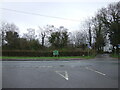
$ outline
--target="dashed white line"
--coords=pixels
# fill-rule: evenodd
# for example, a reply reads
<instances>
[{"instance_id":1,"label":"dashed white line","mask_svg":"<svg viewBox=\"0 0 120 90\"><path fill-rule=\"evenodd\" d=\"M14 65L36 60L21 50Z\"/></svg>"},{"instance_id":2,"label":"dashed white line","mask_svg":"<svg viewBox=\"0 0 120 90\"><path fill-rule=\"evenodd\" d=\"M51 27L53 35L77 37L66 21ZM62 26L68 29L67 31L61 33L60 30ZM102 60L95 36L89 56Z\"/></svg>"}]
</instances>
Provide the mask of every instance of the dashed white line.
<instances>
[{"instance_id":1,"label":"dashed white line","mask_svg":"<svg viewBox=\"0 0 120 90\"><path fill-rule=\"evenodd\" d=\"M97 73L105 76L106 74L103 73L93 69L86 67L85 68L92 71L93 71Z\"/></svg>"}]
</instances>

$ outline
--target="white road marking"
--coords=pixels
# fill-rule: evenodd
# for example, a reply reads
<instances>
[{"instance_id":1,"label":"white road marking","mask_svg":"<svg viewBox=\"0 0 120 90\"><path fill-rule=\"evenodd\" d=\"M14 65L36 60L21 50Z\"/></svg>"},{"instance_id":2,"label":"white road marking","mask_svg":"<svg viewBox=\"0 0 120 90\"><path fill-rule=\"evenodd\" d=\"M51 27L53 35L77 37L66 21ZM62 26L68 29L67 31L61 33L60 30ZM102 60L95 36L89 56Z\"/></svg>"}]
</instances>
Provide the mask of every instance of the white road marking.
<instances>
[{"instance_id":1,"label":"white road marking","mask_svg":"<svg viewBox=\"0 0 120 90\"><path fill-rule=\"evenodd\" d=\"M86 67L85 68L92 71L93 71L97 73L105 76L106 74L103 73L93 69Z\"/></svg>"},{"instance_id":2,"label":"white road marking","mask_svg":"<svg viewBox=\"0 0 120 90\"><path fill-rule=\"evenodd\" d=\"M68 80L69 78L68 79L68 75L67 71L54 71L65 79ZM63 73L65 74L62 74Z\"/></svg>"},{"instance_id":3,"label":"white road marking","mask_svg":"<svg viewBox=\"0 0 120 90\"><path fill-rule=\"evenodd\" d=\"M53 67L51 66L46 66L49 67Z\"/></svg>"},{"instance_id":4,"label":"white road marking","mask_svg":"<svg viewBox=\"0 0 120 90\"><path fill-rule=\"evenodd\" d=\"M53 66L39 66L39 68L51 68Z\"/></svg>"}]
</instances>

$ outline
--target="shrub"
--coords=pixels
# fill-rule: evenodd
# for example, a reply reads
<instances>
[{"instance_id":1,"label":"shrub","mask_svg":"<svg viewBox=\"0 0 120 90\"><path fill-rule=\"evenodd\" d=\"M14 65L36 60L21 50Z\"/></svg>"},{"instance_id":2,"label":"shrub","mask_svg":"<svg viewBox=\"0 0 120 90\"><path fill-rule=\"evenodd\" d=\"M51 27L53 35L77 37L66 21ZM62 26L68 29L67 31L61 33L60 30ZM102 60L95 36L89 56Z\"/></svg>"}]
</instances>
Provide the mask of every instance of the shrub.
<instances>
[{"instance_id":1,"label":"shrub","mask_svg":"<svg viewBox=\"0 0 120 90\"><path fill-rule=\"evenodd\" d=\"M29 51L25 50L23 51L17 50L11 51L13 50L3 50L2 53L3 56L23 56L36 57L49 57L53 56L53 52L51 51L31 51L27 50ZM59 56L78 56L87 55L88 53L88 52L74 51L60 51L59 54Z\"/></svg>"}]
</instances>

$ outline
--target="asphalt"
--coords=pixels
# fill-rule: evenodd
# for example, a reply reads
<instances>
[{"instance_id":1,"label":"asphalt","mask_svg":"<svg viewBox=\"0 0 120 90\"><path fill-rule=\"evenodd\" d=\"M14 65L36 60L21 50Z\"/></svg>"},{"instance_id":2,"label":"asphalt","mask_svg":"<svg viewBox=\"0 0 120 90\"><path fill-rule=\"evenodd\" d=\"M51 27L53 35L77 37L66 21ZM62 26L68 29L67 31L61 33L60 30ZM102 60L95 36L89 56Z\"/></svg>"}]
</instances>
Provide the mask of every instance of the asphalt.
<instances>
[{"instance_id":1,"label":"asphalt","mask_svg":"<svg viewBox=\"0 0 120 90\"><path fill-rule=\"evenodd\" d=\"M118 88L118 59L116 59L110 58L108 54L104 54L102 55L98 55L95 59L81 60L72 60L68 61L64 60L63 61L59 60L57 62L55 61L2 61L2 88Z\"/></svg>"}]
</instances>

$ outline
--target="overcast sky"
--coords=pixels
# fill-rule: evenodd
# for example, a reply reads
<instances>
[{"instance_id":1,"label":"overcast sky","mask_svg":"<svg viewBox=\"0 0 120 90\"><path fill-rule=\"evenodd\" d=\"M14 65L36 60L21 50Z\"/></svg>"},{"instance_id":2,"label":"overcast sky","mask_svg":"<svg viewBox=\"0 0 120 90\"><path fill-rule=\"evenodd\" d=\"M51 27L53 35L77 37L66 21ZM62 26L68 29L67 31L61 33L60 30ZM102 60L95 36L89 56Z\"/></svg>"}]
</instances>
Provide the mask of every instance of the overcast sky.
<instances>
[{"instance_id":1,"label":"overcast sky","mask_svg":"<svg viewBox=\"0 0 120 90\"><path fill-rule=\"evenodd\" d=\"M87 0L80 2L68 2L70 1L64 2L52 2L33 2L34 0L31 2L32 1L22 2L16 2L12 1L14 2L8 2L9 1L2 2L0 7L2 11L0 14L2 17L0 18L2 21L6 21L10 23L13 23L19 27L20 33L22 33L26 32L26 29L29 28L35 28L37 31L38 27L38 26L43 27L47 25L54 25L55 27L64 26L64 27L69 29L70 31L74 30L78 30L83 21L84 21L88 18L94 16L95 14L100 8L105 7L110 3L113 2L108 0L109 2L102 0L97 2L97 0L91 2L88 0L90 2L87 2ZM55 17L55 18L51 18L51 16L54 17ZM17 11L12 11L12 10L16 10ZM61 18L57 18L56 17L60 17ZM8 10L5 10L6 9ZM25 13L22 13L23 12ZM35 15L36 14L38 15ZM41 16L42 15L44 16ZM47 16L49 17L46 17Z\"/></svg>"}]
</instances>

